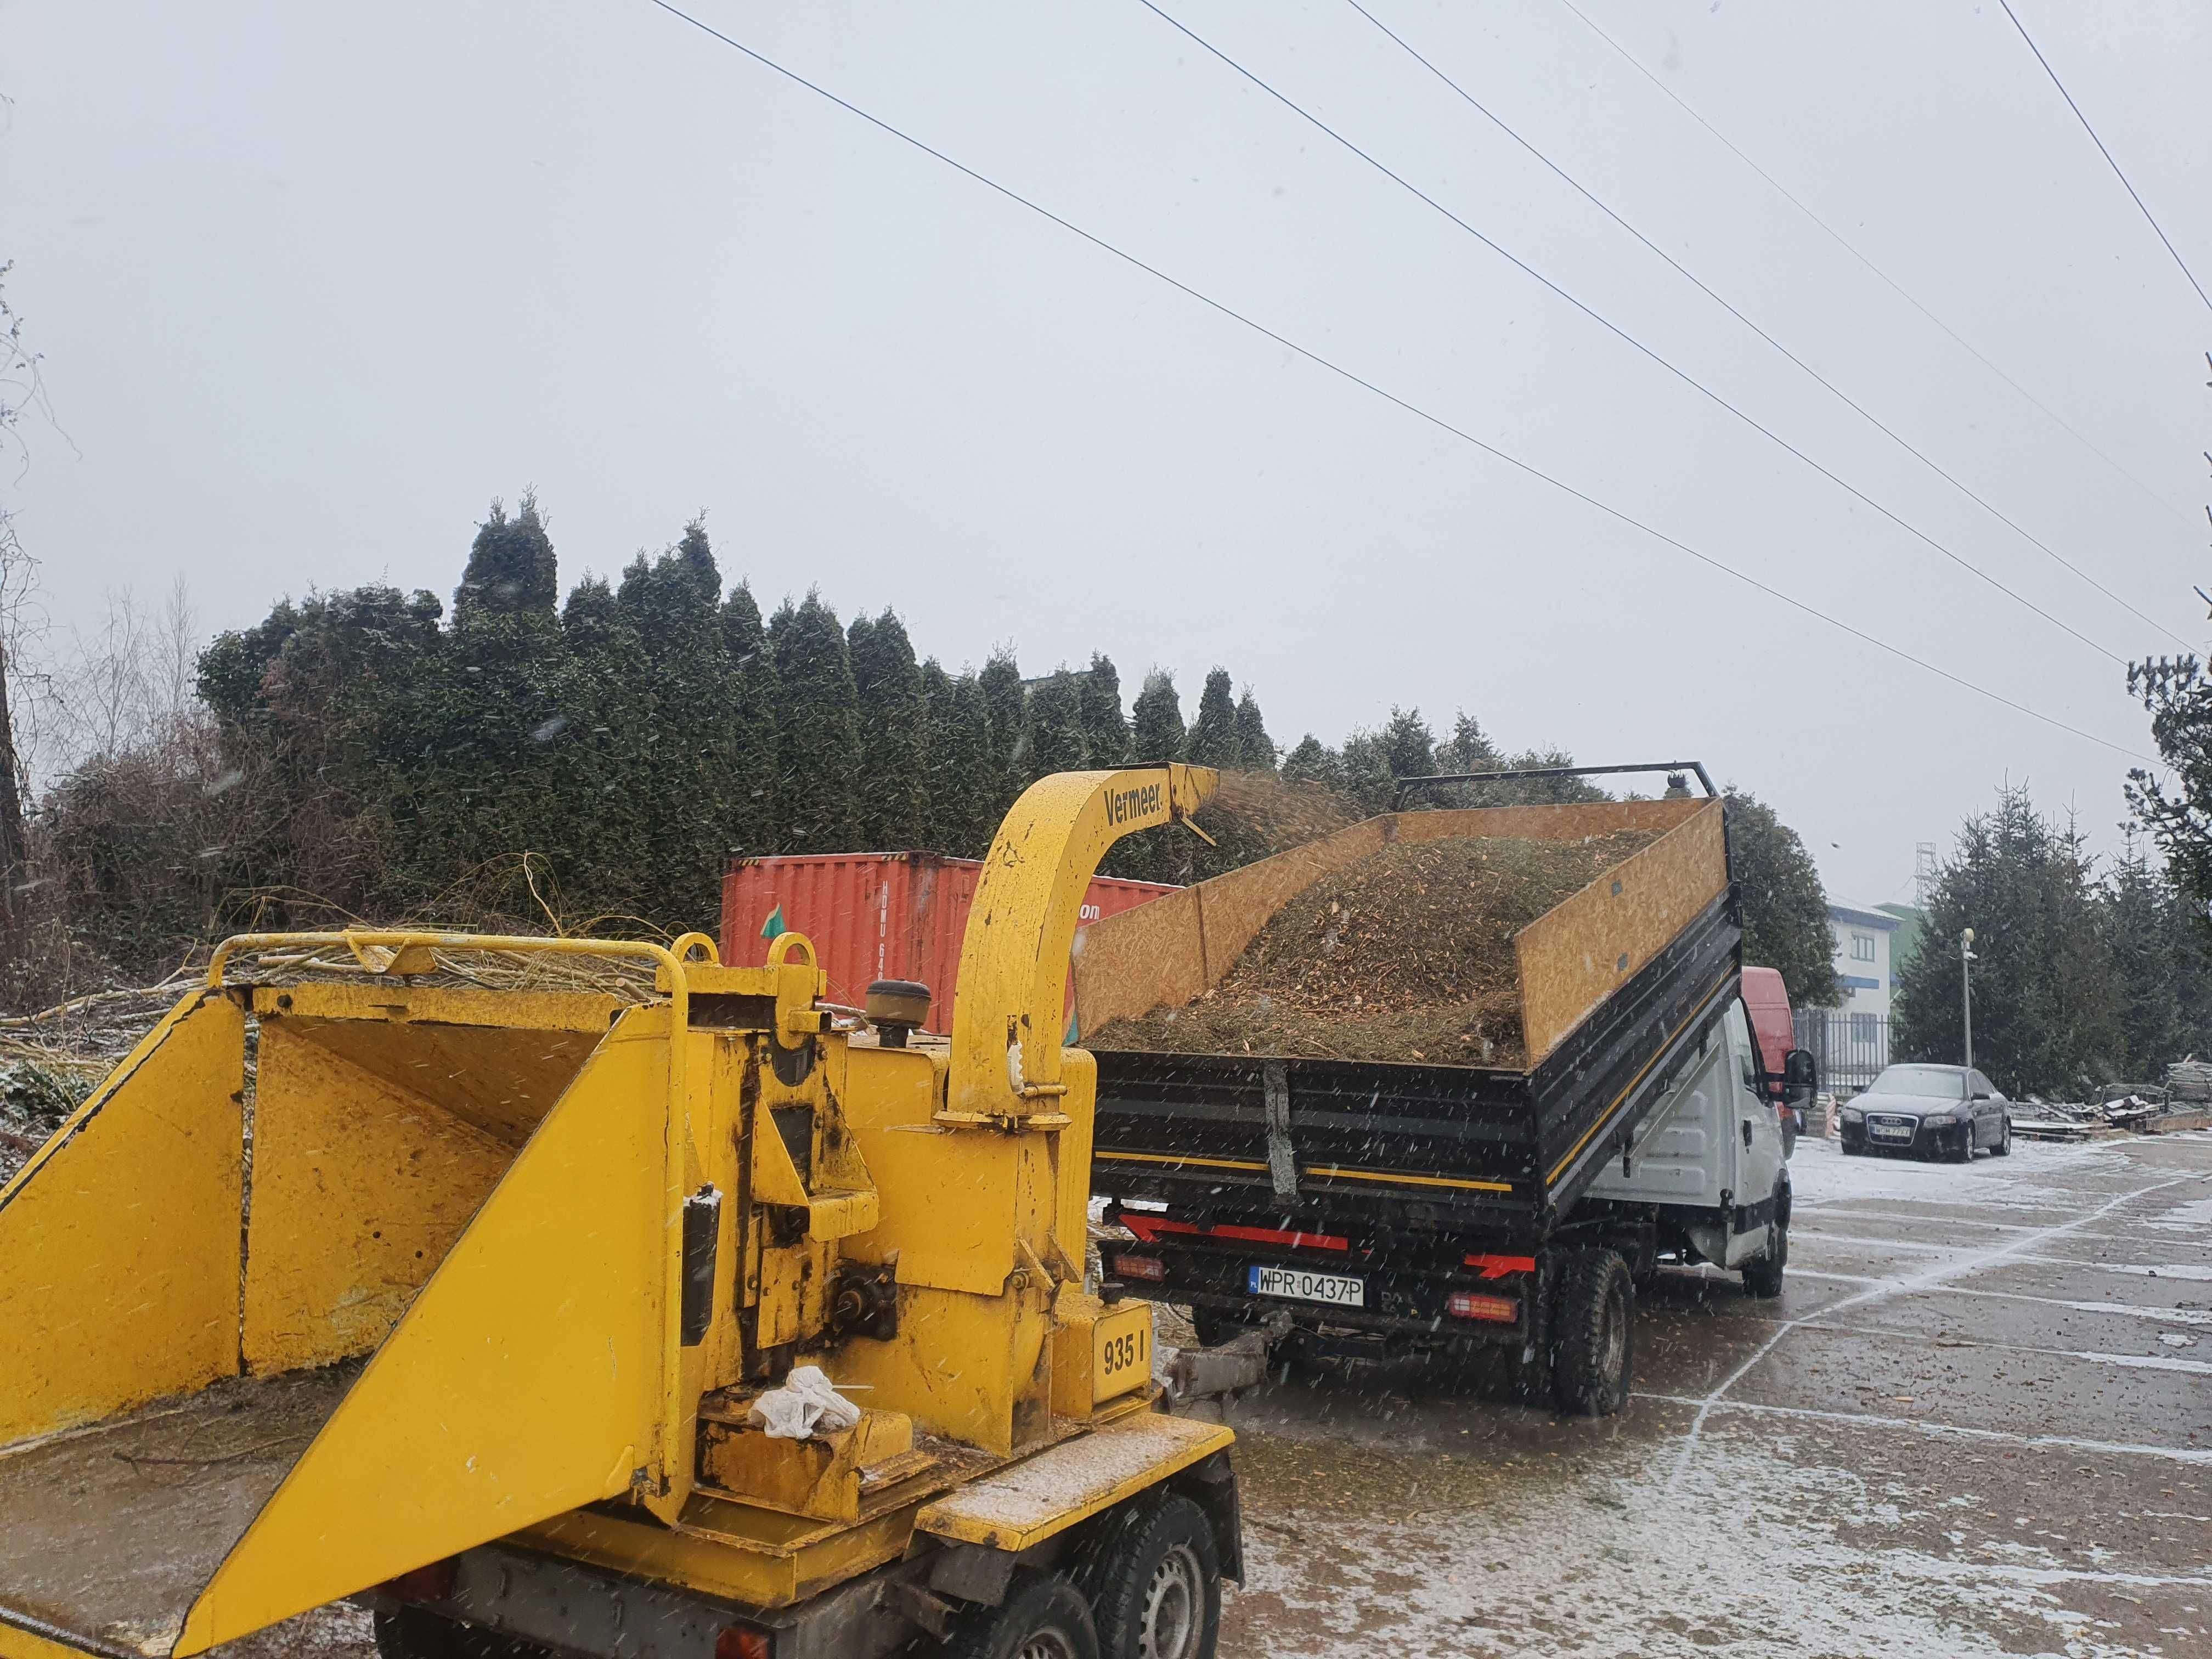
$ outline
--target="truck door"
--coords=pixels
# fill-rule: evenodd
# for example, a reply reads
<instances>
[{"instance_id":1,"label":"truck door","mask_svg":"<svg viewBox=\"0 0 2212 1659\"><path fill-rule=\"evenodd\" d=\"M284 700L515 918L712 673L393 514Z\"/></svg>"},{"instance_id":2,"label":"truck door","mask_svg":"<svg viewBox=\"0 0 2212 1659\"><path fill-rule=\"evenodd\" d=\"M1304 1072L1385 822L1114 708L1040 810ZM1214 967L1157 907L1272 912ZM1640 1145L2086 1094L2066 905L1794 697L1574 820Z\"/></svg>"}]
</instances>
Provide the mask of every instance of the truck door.
<instances>
[{"instance_id":1,"label":"truck door","mask_svg":"<svg viewBox=\"0 0 2212 1659\"><path fill-rule=\"evenodd\" d=\"M1730 1093L1735 1127L1733 1146L1735 1166L1733 1191L1739 1212L1757 1206L1758 1223L1732 1235L1729 1243L1727 1265L1733 1267L1762 1254L1769 1248L1773 1198L1783 1178L1785 1151L1777 1114L1762 1088L1759 1058L1750 1035L1745 1011L1740 1002L1730 1009L1723 1023L1731 1053L1733 1084Z\"/></svg>"}]
</instances>

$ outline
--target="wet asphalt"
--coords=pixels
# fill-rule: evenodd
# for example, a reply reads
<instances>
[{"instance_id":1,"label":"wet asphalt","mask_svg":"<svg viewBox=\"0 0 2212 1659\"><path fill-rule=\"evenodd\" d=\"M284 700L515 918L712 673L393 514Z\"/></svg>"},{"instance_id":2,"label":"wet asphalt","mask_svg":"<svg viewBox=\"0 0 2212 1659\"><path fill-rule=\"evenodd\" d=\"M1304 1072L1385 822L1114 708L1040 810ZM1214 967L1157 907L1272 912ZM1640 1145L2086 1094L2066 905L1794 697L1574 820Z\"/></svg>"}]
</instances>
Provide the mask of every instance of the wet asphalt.
<instances>
[{"instance_id":1,"label":"wet asphalt","mask_svg":"<svg viewBox=\"0 0 2212 1659\"><path fill-rule=\"evenodd\" d=\"M1782 1298L1760 1303L1712 1270L1665 1272L1641 1301L1636 1395L1627 1413L1606 1420L1561 1419L1484 1391L1455 1393L1420 1367L1316 1366L1235 1404L1249 1559L1246 1584L1229 1595L1221 1652L1228 1659L1347 1653L1407 1656L1759 1656L2212 1655L2212 1133L2030 1146L1961 1167L1843 1157L1823 1142L1799 1146L1790 1275Z\"/></svg>"}]
</instances>

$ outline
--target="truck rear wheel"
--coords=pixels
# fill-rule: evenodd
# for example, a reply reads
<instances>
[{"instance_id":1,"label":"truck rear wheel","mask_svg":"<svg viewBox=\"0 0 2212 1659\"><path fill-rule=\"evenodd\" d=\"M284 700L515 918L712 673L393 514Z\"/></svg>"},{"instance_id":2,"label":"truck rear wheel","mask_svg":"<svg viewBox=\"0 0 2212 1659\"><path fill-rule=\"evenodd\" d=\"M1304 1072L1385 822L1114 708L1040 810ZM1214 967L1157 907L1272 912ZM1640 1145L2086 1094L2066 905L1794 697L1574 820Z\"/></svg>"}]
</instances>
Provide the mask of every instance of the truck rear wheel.
<instances>
[{"instance_id":1,"label":"truck rear wheel","mask_svg":"<svg viewBox=\"0 0 2212 1659\"><path fill-rule=\"evenodd\" d=\"M1192 1325L1201 1346L1210 1347L1222 1346L1246 1334L1254 1328L1233 1315L1209 1309L1193 1307L1191 1313Z\"/></svg>"},{"instance_id":2,"label":"truck rear wheel","mask_svg":"<svg viewBox=\"0 0 2212 1659\"><path fill-rule=\"evenodd\" d=\"M1218 1548L1211 1521L1203 1509L1187 1496L1170 1494L1154 1501L1138 1500L1113 1513L1085 1550L1075 1577L1090 1599L1102 1659L1214 1659L1220 1620L1220 1574Z\"/></svg>"},{"instance_id":3,"label":"truck rear wheel","mask_svg":"<svg viewBox=\"0 0 2212 1659\"><path fill-rule=\"evenodd\" d=\"M1622 1409L1629 1396L1632 1370L1634 1292L1629 1266L1617 1251L1601 1248L1583 1248L1564 1253L1553 1312L1553 1385L1554 1400L1562 1412L1595 1416L1611 1415Z\"/></svg>"},{"instance_id":4,"label":"truck rear wheel","mask_svg":"<svg viewBox=\"0 0 2212 1659\"><path fill-rule=\"evenodd\" d=\"M1016 1577L999 1607L975 1608L955 1627L943 1650L949 1659L1099 1659L1099 1647L1091 1612L1083 1595L1064 1577L1026 1571Z\"/></svg>"}]
</instances>

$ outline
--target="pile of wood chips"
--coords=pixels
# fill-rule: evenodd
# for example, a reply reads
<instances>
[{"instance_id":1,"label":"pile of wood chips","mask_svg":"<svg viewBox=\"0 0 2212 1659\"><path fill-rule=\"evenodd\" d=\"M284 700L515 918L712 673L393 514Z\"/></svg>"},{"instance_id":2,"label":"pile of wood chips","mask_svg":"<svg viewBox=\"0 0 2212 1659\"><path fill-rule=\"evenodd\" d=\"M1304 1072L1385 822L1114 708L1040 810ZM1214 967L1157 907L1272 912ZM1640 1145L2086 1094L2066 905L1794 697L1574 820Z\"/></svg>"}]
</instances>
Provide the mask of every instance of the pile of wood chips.
<instances>
[{"instance_id":1,"label":"pile of wood chips","mask_svg":"<svg viewBox=\"0 0 2212 1659\"><path fill-rule=\"evenodd\" d=\"M1488 836L1395 844L1325 876L1285 904L1254 939L1218 986L1188 1005L1110 1024L1085 1039L1091 1048L1438 1063L1517 1069L1524 1063L1514 936L1530 923L1656 838L1655 832L1627 830L1571 842Z\"/></svg>"}]
</instances>

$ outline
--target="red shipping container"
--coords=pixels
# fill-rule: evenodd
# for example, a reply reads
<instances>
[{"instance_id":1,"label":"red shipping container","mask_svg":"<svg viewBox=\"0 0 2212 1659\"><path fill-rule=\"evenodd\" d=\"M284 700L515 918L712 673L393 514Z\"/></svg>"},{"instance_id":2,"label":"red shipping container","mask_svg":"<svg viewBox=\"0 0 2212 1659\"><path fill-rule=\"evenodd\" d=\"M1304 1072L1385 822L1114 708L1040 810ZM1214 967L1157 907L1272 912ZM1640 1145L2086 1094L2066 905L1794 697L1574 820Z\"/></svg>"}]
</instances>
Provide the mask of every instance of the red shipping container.
<instances>
[{"instance_id":1,"label":"red shipping container","mask_svg":"<svg viewBox=\"0 0 2212 1659\"><path fill-rule=\"evenodd\" d=\"M782 928L804 933L816 946L818 964L828 971L830 1000L859 1007L869 982L882 977L920 981L933 993L928 1030L948 1033L952 1024L961 947L981 862L923 852L736 858L728 866L723 890L720 949L723 963L754 966L765 962L769 943L762 930L780 910ZM1085 925L1176 890L1174 886L1100 877L1091 882L1080 920Z\"/></svg>"}]
</instances>

